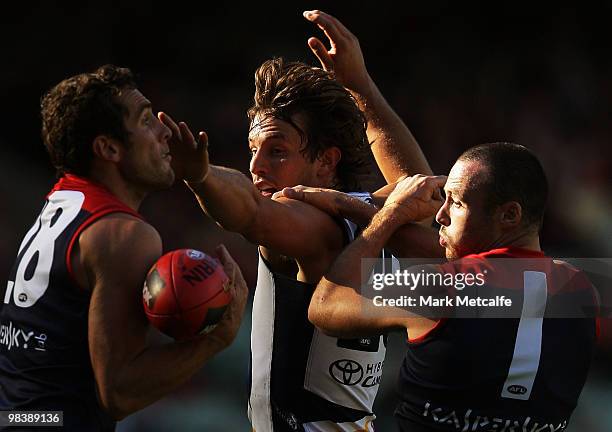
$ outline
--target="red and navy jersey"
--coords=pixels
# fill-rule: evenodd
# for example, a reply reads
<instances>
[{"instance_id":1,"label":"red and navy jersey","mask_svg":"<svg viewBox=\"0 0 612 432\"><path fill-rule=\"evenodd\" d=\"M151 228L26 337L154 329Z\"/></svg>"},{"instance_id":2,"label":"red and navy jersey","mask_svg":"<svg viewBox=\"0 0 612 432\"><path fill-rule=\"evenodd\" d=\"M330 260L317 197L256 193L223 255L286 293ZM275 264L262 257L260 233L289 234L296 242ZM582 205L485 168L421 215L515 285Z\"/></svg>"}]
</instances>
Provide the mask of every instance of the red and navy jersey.
<instances>
[{"instance_id":1,"label":"red and navy jersey","mask_svg":"<svg viewBox=\"0 0 612 432\"><path fill-rule=\"evenodd\" d=\"M96 386L88 350L88 312L91 293L78 286L73 277L70 256L81 232L102 217L111 213L126 213L140 218L139 214L129 208L103 187L83 178L67 174L60 179L48 195L39 217L23 239L5 291L0 296L0 410L60 410L64 412L64 430L85 431L114 431L114 423L102 410L97 399Z\"/></svg>"},{"instance_id":2,"label":"red and navy jersey","mask_svg":"<svg viewBox=\"0 0 612 432\"><path fill-rule=\"evenodd\" d=\"M570 311L568 305L597 307L595 290L583 273L566 263L546 257L543 253L517 248L504 248L466 257L462 260L441 265L444 273L487 274L486 286L477 288L482 292L501 293L518 302L523 312L511 318L442 318L428 334L408 342L408 349L399 374L398 388L401 400L395 413L404 431L479 431L500 430L513 431L565 430L585 382L596 339L597 323L593 315L582 310ZM504 260L521 265L503 265Z\"/></svg>"}]
</instances>

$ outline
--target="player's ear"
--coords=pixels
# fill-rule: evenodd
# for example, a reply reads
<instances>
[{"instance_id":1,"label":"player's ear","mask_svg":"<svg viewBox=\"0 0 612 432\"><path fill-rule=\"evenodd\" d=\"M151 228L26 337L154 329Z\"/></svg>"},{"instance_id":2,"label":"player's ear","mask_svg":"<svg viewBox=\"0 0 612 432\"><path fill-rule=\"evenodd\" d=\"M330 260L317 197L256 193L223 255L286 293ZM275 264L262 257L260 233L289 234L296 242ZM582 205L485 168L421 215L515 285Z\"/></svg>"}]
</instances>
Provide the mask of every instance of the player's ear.
<instances>
[{"instance_id":1,"label":"player's ear","mask_svg":"<svg viewBox=\"0 0 612 432\"><path fill-rule=\"evenodd\" d=\"M120 143L115 139L109 137L105 135L99 135L94 138L92 145L92 149L95 156L101 159L114 162L118 162L121 158L122 150Z\"/></svg>"},{"instance_id":2,"label":"player's ear","mask_svg":"<svg viewBox=\"0 0 612 432\"><path fill-rule=\"evenodd\" d=\"M333 146L326 149L321 152L317 159L319 163L318 174L321 176L330 175L335 175L335 169L341 158L341 150L337 147Z\"/></svg>"},{"instance_id":3,"label":"player's ear","mask_svg":"<svg viewBox=\"0 0 612 432\"><path fill-rule=\"evenodd\" d=\"M500 206L499 211L500 222L502 227L509 228L513 228L519 226L522 220L522 207L518 202L514 201L510 201L505 203Z\"/></svg>"}]
</instances>

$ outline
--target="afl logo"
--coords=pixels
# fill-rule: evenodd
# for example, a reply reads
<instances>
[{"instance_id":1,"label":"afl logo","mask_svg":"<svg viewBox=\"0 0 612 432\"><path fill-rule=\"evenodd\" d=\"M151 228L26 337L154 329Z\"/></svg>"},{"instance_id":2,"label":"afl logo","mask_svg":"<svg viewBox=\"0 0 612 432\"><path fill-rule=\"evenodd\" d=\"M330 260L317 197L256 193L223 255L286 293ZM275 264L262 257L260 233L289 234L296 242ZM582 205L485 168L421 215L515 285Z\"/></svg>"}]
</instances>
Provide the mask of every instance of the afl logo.
<instances>
[{"instance_id":1,"label":"afl logo","mask_svg":"<svg viewBox=\"0 0 612 432\"><path fill-rule=\"evenodd\" d=\"M329 372L333 379L339 383L344 385L351 386L358 384L362 379L364 374L363 367L358 363L352 360L346 359L341 359L332 363L329 368Z\"/></svg>"},{"instance_id":2,"label":"afl logo","mask_svg":"<svg viewBox=\"0 0 612 432\"><path fill-rule=\"evenodd\" d=\"M188 249L186 253L190 259L199 260L204 258L204 253L200 251L191 249Z\"/></svg>"},{"instance_id":3,"label":"afl logo","mask_svg":"<svg viewBox=\"0 0 612 432\"><path fill-rule=\"evenodd\" d=\"M522 395L527 393L527 388L523 386L519 385L512 385L507 388L507 391L512 394L518 395Z\"/></svg>"}]
</instances>

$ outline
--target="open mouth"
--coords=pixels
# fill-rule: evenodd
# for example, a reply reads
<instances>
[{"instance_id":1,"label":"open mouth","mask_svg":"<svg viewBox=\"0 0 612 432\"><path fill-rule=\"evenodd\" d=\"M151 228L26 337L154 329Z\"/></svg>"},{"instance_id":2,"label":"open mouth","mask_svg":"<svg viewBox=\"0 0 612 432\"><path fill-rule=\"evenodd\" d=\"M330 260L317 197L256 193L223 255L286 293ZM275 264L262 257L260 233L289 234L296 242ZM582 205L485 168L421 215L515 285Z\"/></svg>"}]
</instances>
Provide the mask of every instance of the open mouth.
<instances>
[{"instance_id":1,"label":"open mouth","mask_svg":"<svg viewBox=\"0 0 612 432\"><path fill-rule=\"evenodd\" d=\"M271 197L274 193L278 191L278 189L274 187L267 182L262 180L256 180L258 181L254 182L255 187L259 190L261 195L267 197Z\"/></svg>"},{"instance_id":2,"label":"open mouth","mask_svg":"<svg viewBox=\"0 0 612 432\"><path fill-rule=\"evenodd\" d=\"M277 189L273 188L261 188L259 189L262 196L271 197L276 191L277 193Z\"/></svg>"}]
</instances>

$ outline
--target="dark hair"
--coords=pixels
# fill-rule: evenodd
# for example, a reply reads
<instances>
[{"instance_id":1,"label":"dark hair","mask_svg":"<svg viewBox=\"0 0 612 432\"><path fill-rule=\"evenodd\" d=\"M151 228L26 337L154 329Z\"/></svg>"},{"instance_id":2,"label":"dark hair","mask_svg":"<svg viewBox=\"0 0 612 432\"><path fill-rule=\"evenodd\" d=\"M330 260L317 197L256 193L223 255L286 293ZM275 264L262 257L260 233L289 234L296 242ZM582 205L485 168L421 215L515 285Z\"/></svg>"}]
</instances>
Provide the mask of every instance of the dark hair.
<instances>
[{"instance_id":1,"label":"dark hair","mask_svg":"<svg viewBox=\"0 0 612 432\"><path fill-rule=\"evenodd\" d=\"M489 199L487 203L489 210L508 201L516 201L521 205L523 222L526 227L534 226L540 229L542 224L548 193L548 184L546 176L540 162L532 152L525 147L517 144L505 142L495 142L476 146L469 149L460 156L459 160L477 161L483 163L487 169L487 174L483 179L485 186L489 188Z\"/></svg>"},{"instance_id":2,"label":"dark hair","mask_svg":"<svg viewBox=\"0 0 612 432\"><path fill-rule=\"evenodd\" d=\"M68 172L80 175L88 175L93 155L91 144L96 136L105 135L124 142L128 142L128 132L123 121L127 114L127 109L116 99L122 90L136 88L133 75L129 69L106 64L91 73L84 73L63 80L44 95L41 101L42 137L58 176Z\"/></svg>"},{"instance_id":3,"label":"dark hair","mask_svg":"<svg viewBox=\"0 0 612 432\"><path fill-rule=\"evenodd\" d=\"M359 190L360 181L369 171L369 145L366 133L366 119L350 92L334 79L334 75L319 68L310 66L300 62L286 62L281 58L274 58L263 63L255 72L255 87L254 104L248 111L248 116L252 124L256 116L274 117L289 123L299 132L305 142L303 152L312 163L325 149L335 146L341 150L341 158L336 168L336 176L339 188L346 190ZM298 113L305 119L305 130L301 130L291 118Z\"/></svg>"}]
</instances>

